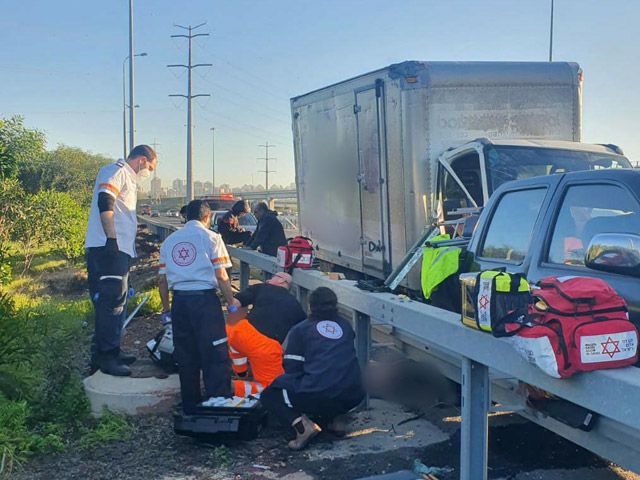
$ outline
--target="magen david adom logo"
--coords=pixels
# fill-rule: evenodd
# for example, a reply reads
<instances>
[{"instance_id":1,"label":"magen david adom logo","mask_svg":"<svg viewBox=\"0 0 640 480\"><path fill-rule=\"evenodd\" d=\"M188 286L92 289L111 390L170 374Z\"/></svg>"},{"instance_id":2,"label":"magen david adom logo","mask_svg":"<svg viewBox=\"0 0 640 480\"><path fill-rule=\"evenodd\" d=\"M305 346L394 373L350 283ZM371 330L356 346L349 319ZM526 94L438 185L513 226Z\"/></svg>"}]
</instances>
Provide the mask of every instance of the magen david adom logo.
<instances>
[{"instance_id":1,"label":"magen david adom logo","mask_svg":"<svg viewBox=\"0 0 640 480\"><path fill-rule=\"evenodd\" d=\"M189 266L195 261L196 257L196 250L194 245L188 242L179 242L173 247L172 252L172 258L175 264L179 266Z\"/></svg>"},{"instance_id":2,"label":"magen david adom logo","mask_svg":"<svg viewBox=\"0 0 640 480\"><path fill-rule=\"evenodd\" d=\"M340 339L343 335L343 331L339 324L333 321L326 320L317 323L316 328L318 332L323 336L330 339Z\"/></svg>"}]
</instances>

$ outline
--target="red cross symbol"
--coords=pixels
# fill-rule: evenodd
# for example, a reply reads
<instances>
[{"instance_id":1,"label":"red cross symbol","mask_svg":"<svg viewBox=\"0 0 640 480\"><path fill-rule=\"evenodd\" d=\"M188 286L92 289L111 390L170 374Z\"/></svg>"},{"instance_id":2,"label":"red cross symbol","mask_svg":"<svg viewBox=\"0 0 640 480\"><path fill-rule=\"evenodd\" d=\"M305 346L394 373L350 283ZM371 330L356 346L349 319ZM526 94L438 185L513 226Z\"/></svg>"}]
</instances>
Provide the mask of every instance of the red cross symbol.
<instances>
[{"instance_id":1,"label":"red cross symbol","mask_svg":"<svg viewBox=\"0 0 640 480\"><path fill-rule=\"evenodd\" d=\"M487 309L485 308L489 305L489 301L486 295L482 295L479 300L479 302L478 302L481 309Z\"/></svg>"},{"instance_id":2,"label":"red cross symbol","mask_svg":"<svg viewBox=\"0 0 640 480\"><path fill-rule=\"evenodd\" d=\"M188 250L183 247L182 249L178 251L179 258L183 260L185 260L189 258L190 254Z\"/></svg>"},{"instance_id":3,"label":"red cross symbol","mask_svg":"<svg viewBox=\"0 0 640 480\"><path fill-rule=\"evenodd\" d=\"M606 342L601 342L602 347L603 349L601 353L604 354L608 354L612 359L616 352L617 353L622 352L619 348L619 341L614 341L609 337L608 337ZM610 349L610 346L614 347L612 348L614 349Z\"/></svg>"},{"instance_id":4,"label":"red cross symbol","mask_svg":"<svg viewBox=\"0 0 640 480\"><path fill-rule=\"evenodd\" d=\"M327 324L325 324L324 327L325 332L332 334L334 334L336 333L335 328L334 326Z\"/></svg>"}]
</instances>

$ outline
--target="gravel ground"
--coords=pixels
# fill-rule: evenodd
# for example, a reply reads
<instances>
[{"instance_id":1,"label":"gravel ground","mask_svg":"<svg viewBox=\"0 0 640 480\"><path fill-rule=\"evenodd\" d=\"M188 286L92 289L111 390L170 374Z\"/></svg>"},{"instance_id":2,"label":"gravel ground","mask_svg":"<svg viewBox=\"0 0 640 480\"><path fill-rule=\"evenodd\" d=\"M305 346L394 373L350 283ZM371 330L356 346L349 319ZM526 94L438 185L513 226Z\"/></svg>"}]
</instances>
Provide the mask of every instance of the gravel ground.
<instances>
[{"instance_id":1,"label":"gravel ground","mask_svg":"<svg viewBox=\"0 0 640 480\"><path fill-rule=\"evenodd\" d=\"M177 436L173 433L171 415L140 417L132 420L136 431L129 440L110 442L94 452L71 451L64 454L34 459L27 463L14 477L19 480L78 479L114 480L191 479L195 480L284 478L348 480L410 468L413 459L417 458L427 465L449 466L455 469L451 474L439 476L441 480L458 479L459 445L460 439L458 411L452 408L429 410L423 417L451 437L448 440L422 448L395 448L387 451L382 444L379 452L359 454L341 458L319 458L318 452L332 448L336 442L358 442L356 438L340 440L324 433L319 436L313 451L293 452L286 450L284 439L287 432L276 425L270 425L256 440L220 447ZM514 415L501 415L490 418L490 479L514 478L524 472L536 472L535 476L525 477L545 479L554 469L590 471L590 478L638 478L619 471L607 462L547 431ZM411 418L414 412L407 412L407 418Z\"/></svg>"}]
</instances>

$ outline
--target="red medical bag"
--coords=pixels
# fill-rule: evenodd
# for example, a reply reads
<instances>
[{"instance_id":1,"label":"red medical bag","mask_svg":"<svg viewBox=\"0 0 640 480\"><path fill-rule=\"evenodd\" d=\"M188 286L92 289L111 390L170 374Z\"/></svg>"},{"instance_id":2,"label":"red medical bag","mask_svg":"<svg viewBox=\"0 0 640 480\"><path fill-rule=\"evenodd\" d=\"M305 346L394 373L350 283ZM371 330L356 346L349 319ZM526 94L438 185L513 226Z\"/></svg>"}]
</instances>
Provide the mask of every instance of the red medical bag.
<instances>
[{"instance_id":1,"label":"red medical bag","mask_svg":"<svg viewBox=\"0 0 640 480\"><path fill-rule=\"evenodd\" d=\"M312 242L308 237L297 236L289 241L287 245L279 247L277 253L277 261L278 265L286 269L301 268L311 268L314 258L314 252Z\"/></svg>"},{"instance_id":2,"label":"red medical bag","mask_svg":"<svg viewBox=\"0 0 640 480\"><path fill-rule=\"evenodd\" d=\"M557 378L566 378L579 371L618 368L635 364L638 358L638 333L636 328L629 320L625 301L604 281L596 278L568 276L564 277L549 277L538 282L532 290L534 302L525 313L512 315L505 325L506 335L518 351L527 359L548 374Z\"/></svg>"}]
</instances>

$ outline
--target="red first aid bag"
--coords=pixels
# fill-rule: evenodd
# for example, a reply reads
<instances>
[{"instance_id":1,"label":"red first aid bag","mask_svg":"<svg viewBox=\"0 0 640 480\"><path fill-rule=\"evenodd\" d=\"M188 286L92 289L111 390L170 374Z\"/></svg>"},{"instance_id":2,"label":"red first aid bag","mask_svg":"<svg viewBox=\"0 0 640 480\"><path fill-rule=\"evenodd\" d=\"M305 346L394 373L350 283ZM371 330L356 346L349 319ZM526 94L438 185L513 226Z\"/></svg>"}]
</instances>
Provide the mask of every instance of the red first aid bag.
<instances>
[{"instance_id":1,"label":"red first aid bag","mask_svg":"<svg viewBox=\"0 0 640 480\"><path fill-rule=\"evenodd\" d=\"M292 270L294 268L311 268L314 258L314 252L312 242L308 237L297 236L289 241L287 245L279 247L277 253L277 264L283 268Z\"/></svg>"},{"instance_id":2,"label":"red first aid bag","mask_svg":"<svg viewBox=\"0 0 640 480\"><path fill-rule=\"evenodd\" d=\"M505 331L514 347L528 360L548 374L557 378L566 378L579 371L618 368L635 364L638 358L637 346L638 334L636 327L629 321L626 303L605 281L596 278L567 276L546 278L537 283L532 292L534 302L527 310L514 313L506 320Z\"/></svg>"}]
</instances>

